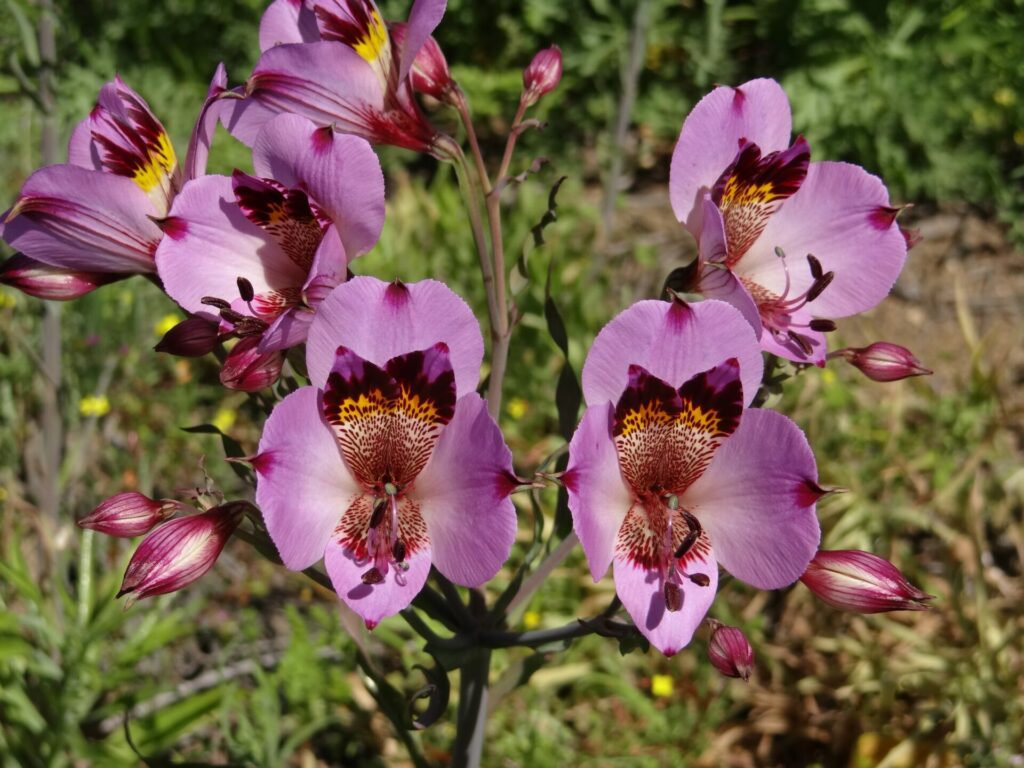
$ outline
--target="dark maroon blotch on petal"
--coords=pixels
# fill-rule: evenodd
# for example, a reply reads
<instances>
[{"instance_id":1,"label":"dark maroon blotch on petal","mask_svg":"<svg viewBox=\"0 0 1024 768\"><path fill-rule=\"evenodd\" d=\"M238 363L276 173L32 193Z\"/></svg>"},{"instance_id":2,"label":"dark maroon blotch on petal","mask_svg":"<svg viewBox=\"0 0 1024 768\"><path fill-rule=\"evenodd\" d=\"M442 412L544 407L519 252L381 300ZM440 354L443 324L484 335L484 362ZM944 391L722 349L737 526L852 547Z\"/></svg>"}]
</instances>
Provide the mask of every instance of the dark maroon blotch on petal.
<instances>
[{"instance_id":1,"label":"dark maroon blotch on petal","mask_svg":"<svg viewBox=\"0 0 1024 768\"><path fill-rule=\"evenodd\" d=\"M719 418L718 429L720 433L731 434L738 426L743 407L743 399L742 384L739 378L739 366L737 358L731 358L720 365L698 374L683 384L678 391L680 397L705 410L714 411Z\"/></svg>"},{"instance_id":2,"label":"dark maroon blotch on petal","mask_svg":"<svg viewBox=\"0 0 1024 768\"><path fill-rule=\"evenodd\" d=\"M651 374L641 366L631 365L628 370L629 382L617 404L614 415L612 434L617 437L624 431L626 418L631 414L642 411L646 407L663 412L672 417L679 415L682 406L677 391L667 383Z\"/></svg>"}]
</instances>

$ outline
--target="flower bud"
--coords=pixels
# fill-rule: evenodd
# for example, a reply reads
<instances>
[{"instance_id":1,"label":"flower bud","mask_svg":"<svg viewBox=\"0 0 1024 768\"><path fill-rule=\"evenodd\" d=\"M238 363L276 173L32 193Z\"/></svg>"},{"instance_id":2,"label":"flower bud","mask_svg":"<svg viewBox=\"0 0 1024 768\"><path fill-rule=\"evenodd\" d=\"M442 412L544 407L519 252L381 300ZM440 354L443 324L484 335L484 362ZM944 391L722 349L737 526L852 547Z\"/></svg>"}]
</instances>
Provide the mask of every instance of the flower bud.
<instances>
[{"instance_id":1,"label":"flower bud","mask_svg":"<svg viewBox=\"0 0 1024 768\"><path fill-rule=\"evenodd\" d=\"M441 101L446 101L455 84L441 48L433 36L428 36L415 58L409 75L411 84L414 91L428 95ZM407 24L403 22L395 22L390 25L389 29L392 41L400 52L404 45L407 28Z\"/></svg>"},{"instance_id":2,"label":"flower bud","mask_svg":"<svg viewBox=\"0 0 1024 768\"><path fill-rule=\"evenodd\" d=\"M220 375L220 381L226 388L249 392L257 391L271 385L279 377L285 359L283 351L260 353L257 349L261 336L251 336L239 340L225 359Z\"/></svg>"},{"instance_id":3,"label":"flower bud","mask_svg":"<svg viewBox=\"0 0 1024 768\"><path fill-rule=\"evenodd\" d=\"M749 642L744 634L740 629L723 625L717 622L713 622L713 628L708 647L709 658L713 665L725 676L748 680L754 665L754 652Z\"/></svg>"},{"instance_id":4,"label":"flower bud","mask_svg":"<svg viewBox=\"0 0 1024 768\"><path fill-rule=\"evenodd\" d=\"M41 299L63 301L71 300L82 296L105 284L121 279L126 275L110 273L97 273L64 269L46 264L18 252L0 265L0 283L12 286L26 294Z\"/></svg>"},{"instance_id":5,"label":"flower bud","mask_svg":"<svg viewBox=\"0 0 1024 768\"><path fill-rule=\"evenodd\" d=\"M933 598L910 584L896 567L886 560L873 554L858 550L825 551L821 549L809 565L800 580L819 598L837 609L867 614L900 610L925 610L928 606L923 602Z\"/></svg>"},{"instance_id":6,"label":"flower bud","mask_svg":"<svg viewBox=\"0 0 1024 768\"><path fill-rule=\"evenodd\" d=\"M896 344L880 341L863 348L845 348L831 353L829 357L841 357L857 368L869 378L875 381L888 382L921 375L930 375L932 371L924 367L920 362L908 349Z\"/></svg>"},{"instance_id":7,"label":"flower bud","mask_svg":"<svg viewBox=\"0 0 1024 768\"><path fill-rule=\"evenodd\" d=\"M79 526L112 536L129 538L145 534L156 525L177 512L187 508L183 503L170 499L153 500L138 492L124 492L108 498L89 514L77 522Z\"/></svg>"},{"instance_id":8,"label":"flower bud","mask_svg":"<svg viewBox=\"0 0 1024 768\"><path fill-rule=\"evenodd\" d=\"M524 90L522 98L526 106L532 106L544 95L555 89L559 83L562 75L562 55L557 45L538 52L523 73Z\"/></svg>"},{"instance_id":9,"label":"flower bud","mask_svg":"<svg viewBox=\"0 0 1024 768\"><path fill-rule=\"evenodd\" d=\"M212 351L217 346L219 339L218 328L217 324L199 317L190 317L175 325L166 333L155 347L155 351L185 357L200 357Z\"/></svg>"},{"instance_id":10,"label":"flower bud","mask_svg":"<svg viewBox=\"0 0 1024 768\"><path fill-rule=\"evenodd\" d=\"M194 582L211 568L250 505L246 502L229 502L200 514L169 521L144 538L132 557L117 596L129 595L126 608L139 599L176 591Z\"/></svg>"}]
</instances>

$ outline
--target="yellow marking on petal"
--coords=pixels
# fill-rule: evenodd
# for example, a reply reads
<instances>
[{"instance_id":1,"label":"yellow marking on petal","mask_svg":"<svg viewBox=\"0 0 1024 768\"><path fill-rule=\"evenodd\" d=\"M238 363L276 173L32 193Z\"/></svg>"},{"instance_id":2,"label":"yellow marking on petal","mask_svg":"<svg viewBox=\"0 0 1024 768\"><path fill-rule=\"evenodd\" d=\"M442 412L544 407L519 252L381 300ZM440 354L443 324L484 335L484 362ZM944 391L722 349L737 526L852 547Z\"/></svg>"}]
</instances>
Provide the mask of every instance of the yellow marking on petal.
<instances>
[{"instance_id":1,"label":"yellow marking on petal","mask_svg":"<svg viewBox=\"0 0 1024 768\"><path fill-rule=\"evenodd\" d=\"M674 690L674 682L672 676L660 674L654 674L651 679L651 692L655 697L666 698L672 695Z\"/></svg>"},{"instance_id":2,"label":"yellow marking on petal","mask_svg":"<svg viewBox=\"0 0 1024 768\"><path fill-rule=\"evenodd\" d=\"M721 419L718 411L714 409L705 409L686 399L682 399L683 408L678 417L680 423L695 430L712 434L716 434L720 432Z\"/></svg>"},{"instance_id":3,"label":"yellow marking on petal","mask_svg":"<svg viewBox=\"0 0 1024 768\"><path fill-rule=\"evenodd\" d=\"M371 64L378 60L387 46L389 41L386 27L378 12L374 9L371 13L370 22L363 37L351 47L363 58Z\"/></svg>"},{"instance_id":4,"label":"yellow marking on petal","mask_svg":"<svg viewBox=\"0 0 1024 768\"><path fill-rule=\"evenodd\" d=\"M727 182L722 194L722 198L720 206L723 210L731 205L747 205L764 204L777 199L782 196L776 189L772 182L766 182L762 184L751 184L745 183L735 176L731 176Z\"/></svg>"},{"instance_id":5,"label":"yellow marking on petal","mask_svg":"<svg viewBox=\"0 0 1024 768\"><path fill-rule=\"evenodd\" d=\"M661 427L670 425L675 417L667 412L656 403L643 403L639 408L631 410L623 417L619 438L624 438L636 431L640 431L654 427Z\"/></svg>"},{"instance_id":6,"label":"yellow marking on petal","mask_svg":"<svg viewBox=\"0 0 1024 768\"><path fill-rule=\"evenodd\" d=\"M166 314L153 326L155 335L161 338L180 322L180 317L175 314Z\"/></svg>"},{"instance_id":7,"label":"yellow marking on petal","mask_svg":"<svg viewBox=\"0 0 1024 768\"><path fill-rule=\"evenodd\" d=\"M173 173L177 164L176 156L169 137L166 133L160 133L156 146L151 147L145 163L134 172L132 179L141 189L147 193L157 187L165 187Z\"/></svg>"},{"instance_id":8,"label":"yellow marking on petal","mask_svg":"<svg viewBox=\"0 0 1024 768\"><path fill-rule=\"evenodd\" d=\"M403 387L400 398L395 404L393 410L402 412L406 415L414 419L430 424L440 422L437 406L433 400L425 399Z\"/></svg>"},{"instance_id":9,"label":"yellow marking on petal","mask_svg":"<svg viewBox=\"0 0 1024 768\"><path fill-rule=\"evenodd\" d=\"M108 398L104 395L88 395L81 398L79 405L80 415L88 417L100 417L106 414L110 411L110 403Z\"/></svg>"},{"instance_id":10,"label":"yellow marking on petal","mask_svg":"<svg viewBox=\"0 0 1024 768\"><path fill-rule=\"evenodd\" d=\"M366 419L387 414L398 410L393 401L387 398L380 389L374 389L367 393L360 393L357 398L347 397L339 403L335 410L335 423L341 425L348 422Z\"/></svg>"}]
</instances>

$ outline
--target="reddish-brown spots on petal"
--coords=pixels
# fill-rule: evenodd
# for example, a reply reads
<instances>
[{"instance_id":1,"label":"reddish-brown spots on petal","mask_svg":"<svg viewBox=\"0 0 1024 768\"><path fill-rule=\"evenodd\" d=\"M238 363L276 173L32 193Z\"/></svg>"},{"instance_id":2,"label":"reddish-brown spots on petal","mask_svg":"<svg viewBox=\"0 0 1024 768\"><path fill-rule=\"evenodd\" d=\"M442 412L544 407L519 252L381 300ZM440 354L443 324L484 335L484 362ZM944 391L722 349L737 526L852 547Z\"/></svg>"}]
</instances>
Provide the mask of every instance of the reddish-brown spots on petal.
<instances>
[{"instance_id":1,"label":"reddish-brown spots on petal","mask_svg":"<svg viewBox=\"0 0 1024 768\"><path fill-rule=\"evenodd\" d=\"M374 506L374 497L366 494L353 498L334 531L335 539L340 545L349 550L357 561L372 558L375 553L371 551L369 537ZM397 516L398 530L394 540L404 546L404 559L430 546L428 531L418 504L408 496L397 500ZM393 520L390 513L385 513L377 526L373 529L378 540L385 543L382 549L391 554L395 546L391 545Z\"/></svg>"},{"instance_id":2,"label":"reddish-brown spots on petal","mask_svg":"<svg viewBox=\"0 0 1024 768\"><path fill-rule=\"evenodd\" d=\"M651 494L646 494L644 498L635 502L628 512L618 533L615 550L629 562L640 568L657 571L674 562L684 570L688 563L707 560L711 552L711 544L706 532L702 530L693 545L679 558L674 558L674 553L680 546L691 529L686 522L684 510L670 510L661 499ZM672 536L668 538L668 527L671 518Z\"/></svg>"},{"instance_id":3,"label":"reddish-brown spots on petal","mask_svg":"<svg viewBox=\"0 0 1024 768\"><path fill-rule=\"evenodd\" d=\"M712 199L721 211L725 227L728 252L726 263L730 268L742 257L762 232L770 216L799 189L805 178L809 164L810 150L805 140L799 136L788 150L770 153L762 157L760 148L754 143L743 143L733 163L721 175L712 188Z\"/></svg>"}]
</instances>

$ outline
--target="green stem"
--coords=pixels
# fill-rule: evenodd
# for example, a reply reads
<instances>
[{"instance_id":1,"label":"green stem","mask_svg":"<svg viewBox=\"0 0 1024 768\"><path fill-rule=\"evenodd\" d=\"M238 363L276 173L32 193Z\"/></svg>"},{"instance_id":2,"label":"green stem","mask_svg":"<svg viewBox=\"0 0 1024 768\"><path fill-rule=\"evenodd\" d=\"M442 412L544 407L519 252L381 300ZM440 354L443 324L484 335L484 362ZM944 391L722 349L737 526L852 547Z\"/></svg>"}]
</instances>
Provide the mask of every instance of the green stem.
<instances>
[{"instance_id":1,"label":"green stem","mask_svg":"<svg viewBox=\"0 0 1024 768\"><path fill-rule=\"evenodd\" d=\"M458 704L457 729L452 764L454 768L479 768L482 755L487 720L489 675L491 656L491 651L486 648L476 648L468 654L468 658L460 670L460 695Z\"/></svg>"}]
</instances>

